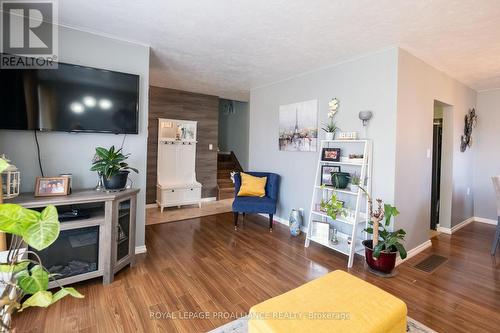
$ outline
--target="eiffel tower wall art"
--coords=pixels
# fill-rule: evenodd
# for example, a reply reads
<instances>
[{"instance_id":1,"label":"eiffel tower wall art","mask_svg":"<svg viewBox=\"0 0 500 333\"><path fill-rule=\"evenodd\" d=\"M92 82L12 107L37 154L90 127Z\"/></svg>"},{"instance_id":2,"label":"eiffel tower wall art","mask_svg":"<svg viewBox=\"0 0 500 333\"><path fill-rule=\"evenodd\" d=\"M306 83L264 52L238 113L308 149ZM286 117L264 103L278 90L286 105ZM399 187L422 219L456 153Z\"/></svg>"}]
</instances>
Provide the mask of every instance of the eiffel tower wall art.
<instances>
[{"instance_id":1,"label":"eiffel tower wall art","mask_svg":"<svg viewBox=\"0 0 500 333\"><path fill-rule=\"evenodd\" d=\"M284 105L280 105L279 110L279 150L284 151L315 152L317 148L318 128L317 124L318 108L318 102L316 99L307 101Z\"/></svg>"}]
</instances>

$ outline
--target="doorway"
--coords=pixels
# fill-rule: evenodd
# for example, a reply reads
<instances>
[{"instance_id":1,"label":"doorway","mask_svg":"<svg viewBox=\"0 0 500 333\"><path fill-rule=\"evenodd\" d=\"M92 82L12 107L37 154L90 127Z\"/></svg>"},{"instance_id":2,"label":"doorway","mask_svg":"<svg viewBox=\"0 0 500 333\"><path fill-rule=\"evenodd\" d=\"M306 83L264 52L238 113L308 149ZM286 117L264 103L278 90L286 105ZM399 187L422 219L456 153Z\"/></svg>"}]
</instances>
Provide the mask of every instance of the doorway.
<instances>
[{"instance_id":1,"label":"doorway","mask_svg":"<svg viewBox=\"0 0 500 333\"><path fill-rule=\"evenodd\" d=\"M439 224L440 206L441 182L441 165L442 149L443 127L443 110L441 106L435 105L434 109L433 130L432 167L431 213L430 230L436 230Z\"/></svg>"},{"instance_id":2,"label":"doorway","mask_svg":"<svg viewBox=\"0 0 500 333\"><path fill-rule=\"evenodd\" d=\"M434 237L440 231L451 229L451 221L453 177L453 106L436 100L434 102L433 119L432 165L430 216L430 238Z\"/></svg>"}]
</instances>

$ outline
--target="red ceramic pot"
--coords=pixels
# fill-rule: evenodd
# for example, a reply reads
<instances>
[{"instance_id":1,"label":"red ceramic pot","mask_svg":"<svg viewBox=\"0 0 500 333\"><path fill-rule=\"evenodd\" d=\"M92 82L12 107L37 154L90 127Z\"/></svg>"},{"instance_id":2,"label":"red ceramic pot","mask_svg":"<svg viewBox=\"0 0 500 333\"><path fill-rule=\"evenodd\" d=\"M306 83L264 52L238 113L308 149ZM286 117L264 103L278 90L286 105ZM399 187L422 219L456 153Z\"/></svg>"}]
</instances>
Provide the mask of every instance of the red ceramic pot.
<instances>
[{"instance_id":1,"label":"red ceramic pot","mask_svg":"<svg viewBox=\"0 0 500 333\"><path fill-rule=\"evenodd\" d=\"M391 252L387 252L385 251L381 252L378 258L373 258L373 249L372 240L366 240L361 243L365 246L365 256L368 266L374 270L387 274L391 273L395 266L397 254L397 251Z\"/></svg>"}]
</instances>

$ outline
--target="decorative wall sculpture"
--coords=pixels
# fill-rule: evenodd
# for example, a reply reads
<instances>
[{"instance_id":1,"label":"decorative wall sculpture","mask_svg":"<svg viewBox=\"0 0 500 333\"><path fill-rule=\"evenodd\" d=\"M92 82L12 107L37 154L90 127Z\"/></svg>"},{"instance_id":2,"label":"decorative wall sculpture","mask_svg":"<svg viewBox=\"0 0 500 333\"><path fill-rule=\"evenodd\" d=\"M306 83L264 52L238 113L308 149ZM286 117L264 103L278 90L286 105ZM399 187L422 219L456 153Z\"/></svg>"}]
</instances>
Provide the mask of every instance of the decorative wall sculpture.
<instances>
[{"instance_id":1,"label":"decorative wall sculpture","mask_svg":"<svg viewBox=\"0 0 500 333\"><path fill-rule=\"evenodd\" d=\"M465 116L464 134L461 137L461 152L465 152L467 148L472 146L472 130L475 126L477 122L477 117L476 112L474 108L473 108L469 110L469 111Z\"/></svg>"}]
</instances>

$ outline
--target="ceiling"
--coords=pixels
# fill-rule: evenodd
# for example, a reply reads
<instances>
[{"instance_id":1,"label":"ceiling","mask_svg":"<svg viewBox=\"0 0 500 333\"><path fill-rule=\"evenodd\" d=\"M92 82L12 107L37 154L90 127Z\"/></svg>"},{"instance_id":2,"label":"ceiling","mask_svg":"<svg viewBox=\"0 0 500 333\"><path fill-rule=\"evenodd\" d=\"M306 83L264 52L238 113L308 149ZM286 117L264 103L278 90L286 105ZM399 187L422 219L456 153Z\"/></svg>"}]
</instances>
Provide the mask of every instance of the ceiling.
<instances>
[{"instance_id":1,"label":"ceiling","mask_svg":"<svg viewBox=\"0 0 500 333\"><path fill-rule=\"evenodd\" d=\"M116 0L59 0L59 23L151 46L150 83L154 85L215 95L236 100L248 100L250 89L288 78L309 71L338 63L390 47L399 46L458 80L479 91L500 88L500 0L423 0L405 1L383 0L179 0L138 0L134 1Z\"/></svg>"}]
</instances>

